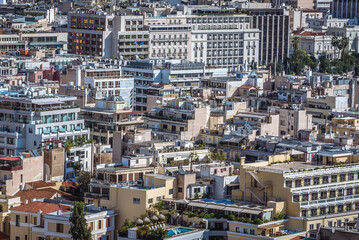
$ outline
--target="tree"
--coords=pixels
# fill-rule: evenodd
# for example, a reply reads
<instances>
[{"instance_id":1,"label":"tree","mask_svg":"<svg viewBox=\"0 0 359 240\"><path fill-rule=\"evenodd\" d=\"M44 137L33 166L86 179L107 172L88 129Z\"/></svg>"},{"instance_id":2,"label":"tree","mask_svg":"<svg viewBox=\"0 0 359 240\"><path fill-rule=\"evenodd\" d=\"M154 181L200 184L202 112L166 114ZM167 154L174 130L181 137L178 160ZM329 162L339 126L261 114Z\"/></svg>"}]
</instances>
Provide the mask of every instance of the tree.
<instances>
[{"instance_id":1,"label":"tree","mask_svg":"<svg viewBox=\"0 0 359 240\"><path fill-rule=\"evenodd\" d=\"M292 54L288 60L289 67L289 71L290 73L294 73L298 75L302 73L304 70L305 66L308 66L312 68L312 69L316 68L317 64L316 60L311 57L308 53L302 50L298 49Z\"/></svg>"},{"instance_id":2,"label":"tree","mask_svg":"<svg viewBox=\"0 0 359 240\"><path fill-rule=\"evenodd\" d=\"M168 237L168 231L163 229L164 228L156 228L158 229L150 230L149 230L146 237L145 238L145 239L150 240L161 240L167 237Z\"/></svg>"},{"instance_id":3,"label":"tree","mask_svg":"<svg viewBox=\"0 0 359 240\"><path fill-rule=\"evenodd\" d=\"M339 39L335 36L334 36L331 41L331 44L334 48L334 60L336 57L336 51L339 45Z\"/></svg>"},{"instance_id":4,"label":"tree","mask_svg":"<svg viewBox=\"0 0 359 240\"><path fill-rule=\"evenodd\" d=\"M344 37L340 39L338 43L338 47L340 51L340 56L343 61L344 59L344 52L347 47L349 44L349 39L346 37Z\"/></svg>"},{"instance_id":5,"label":"tree","mask_svg":"<svg viewBox=\"0 0 359 240\"><path fill-rule=\"evenodd\" d=\"M295 36L293 39L293 47L295 51L299 49L299 44L300 40L298 36Z\"/></svg>"},{"instance_id":6,"label":"tree","mask_svg":"<svg viewBox=\"0 0 359 240\"><path fill-rule=\"evenodd\" d=\"M329 59L324 56L320 56L319 59L319 72L323 73L327 73L331 71L330 70L331 64Z\"/></svg>"},{"instance_id":7,"label":"tree","mask_svg":"<svg viewBox=\"0 0 359 240\"><path fill-rule=\"evenodd\" d=\"M91 231L89 228L85 218L85 206L83 202L74 202L74 204L71 210L70 221L71 226L70 227L70 232L72 236L72 239L77 240L86 240L91 239Z\"/></svg>"}]
</instances>

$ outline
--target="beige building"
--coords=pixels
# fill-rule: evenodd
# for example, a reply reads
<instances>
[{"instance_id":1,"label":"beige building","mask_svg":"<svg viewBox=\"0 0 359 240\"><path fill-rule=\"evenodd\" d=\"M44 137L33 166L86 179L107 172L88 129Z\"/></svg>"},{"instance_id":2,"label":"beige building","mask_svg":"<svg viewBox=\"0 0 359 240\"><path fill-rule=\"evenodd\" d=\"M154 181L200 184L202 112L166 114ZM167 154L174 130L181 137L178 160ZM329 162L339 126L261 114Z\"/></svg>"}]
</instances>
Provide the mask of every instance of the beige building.
<instances>
[{"instance_id":1,"label":"beige building","mask_svg":"<svg viewBox=\"0 0 359 240\"><path fill-rule=\"evenodd\" d=\"M319 158L319 166L312 163L301 163L299 162L269 165L265 162L245 164L241 167L240 189L233 192L233 198L238 200L265 203L282 204L282 211L287 215L288 221L286 225L290 230L299 231L307 231L317 229L321 226L340 226L345 222L354 220L358 215L359 203L356 199L359 192L357 185L359 174L359 165L351 163L351 154L347 155L339 153L321 152ZM339 165L333 165L339 162L345 162L345 164Z\"/></svg>"},{"instance_id":2,"label":"beige building","mask_svg":"<svg viewBox=\"0 0 359 240\"><path fill-rule=\"evenodd\" d=\"M54 201L48 200L41 201L36 201L29 203L10 209L11 213L11 219L10 223L11 229L11 240L25 239L56 239L71 240L72 238L70 232L70 224L69 219L70 217L71 205L67 205L59 204ZM93 206L85 206L85 217L91 231L91 239L107 239L105 240L115 239L115 215L113 210L107 210L96 208Z\"/></svg>"},{"instance_id":3,"label":"beige building","mask_svg":"<svg viewBox=\"0 0 359 240\"><path fill-rule=\"evenodd\" d=\"M28 182L43 180L43 173L44 163L42 155L37 156L33 156L26 152L23 154L24 158L16 157L4 157L0 158L0 182L1 190L2 194L11 195L15 194L18 191Z\"/></svg>"},{"instance_id":4,"label":"beige building","mask_svg":"<svg viewBox=\"0 0 359 240\"><path fill-rule=\"evenodd\" d=\"M119 184L110 187L109 200L101 199L99 203L100 206L110 209L114 209L118 217L116 223L116 228L119 228L124 222L127 219L135 221L141 215L145 213L147 209L163 199L171 199L176 196L177 190L177 182L175 177L153 174L146 174L144 177L144 186L130 185L123 185Z\"/></svg>"},{"instance_id":5,"label":"beige building","mask_svg":"<svg viewBox=\"0 0 359 240\"><path fill-rule=\"evenodd\" d=\"M0 216L1 214L0 223L0 232L10 235L10 212L9 210L14 207L20 206L21 202L20 197L10 196L4 195L0 195Z\"/></svg>"},{"instance_id":6,"label":"beige building","mask_svg":"<svg viewBox=\"0 0 359 240\"><path fill-rule=\"evenodd\" d=\"M279 124L280 136L288 136L288 135L293 138L297 138L298 131L307 129L311 130L313 126L312 123L312 115L308 114L306 110L302 109L280 109L279 112Z\"/></svg>"}]
</instances>

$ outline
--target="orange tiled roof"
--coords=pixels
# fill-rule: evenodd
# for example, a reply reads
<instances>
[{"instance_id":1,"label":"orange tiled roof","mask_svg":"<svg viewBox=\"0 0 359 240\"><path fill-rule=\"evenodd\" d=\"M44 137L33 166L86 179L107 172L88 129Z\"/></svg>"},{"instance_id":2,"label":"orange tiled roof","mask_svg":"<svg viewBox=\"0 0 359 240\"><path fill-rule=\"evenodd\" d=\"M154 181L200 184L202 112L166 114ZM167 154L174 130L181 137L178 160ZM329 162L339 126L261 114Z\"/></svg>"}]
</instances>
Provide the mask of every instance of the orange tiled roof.
<instances>
[{"instance_id":1,"label":"orange tiled roof","mask_svg":"<svg viewBox=\"0 0 359 240\"><path fill-rule=\"evenodd\" d=\"M34 188L40 188L47 187L56 186L56 184L54 183L42 181L33 181L35 182L30 182L25 184L29 185Z\"/></svg>"},{"instance_id":2,"label":"orange tiled roof","mask_svg":"<svg viewBox=\"0 0 359 240\"><path fill-rule=\"evenodd\" d=\"M15 195L15 196L19 196L22 203L24 203L27 199L29 203L33 199L50 199L54 198L56 194L58 194L65 198L69 200L79 200L78 197L68 193L58 190L51 188L44 188L42 189L34 189L24 190L18 191Z\"/></svg>"},{"instance_id":3,"label":"orange tiled roof","mask_svg":"<svg viewBox=\"0 0 359 240\"><path fill-rule=\"evenodd\" d=\"M73 188L78 189L79 187L77 184L71 181L65 181L64 183L63 181L61 187L69 188Z\"/></svg>"},{"instance_id":4,"label":"orange tiled roof","mask_svg":"<svg viewBox=\"0 0 359 240\"><path fill-rule=\"evenodd\" d=\"M243 85L238 88L245 89L249 89L254 87L255 86L247 85Z\"/></svg>"},{"instance_id":5,"label":"orange tiled roof","mask_svg":"<svg viewBox=\"0 0 359 240\"><path fill-rule=\"evenodd\" d=\"M22 158L16 157L1 157L0 160L11 161L19 160Z\"/></svg>"},{"instance_id":6,"label":"orange tiled roof","mask_svg":"<svg viewBox=\"0 0 359 240\"><path fill-rule=\"evenodd\" d=\"M42 202L38 201L34 201L36 202L32 202L20 206L11 208L10 210L13 211L27 212L32 213L36 213L40 211L44 214L55 212L60 210L63 212L69 212L70 210L70 206L63 205L59 204Z\"/></svg>"}]
</instances>

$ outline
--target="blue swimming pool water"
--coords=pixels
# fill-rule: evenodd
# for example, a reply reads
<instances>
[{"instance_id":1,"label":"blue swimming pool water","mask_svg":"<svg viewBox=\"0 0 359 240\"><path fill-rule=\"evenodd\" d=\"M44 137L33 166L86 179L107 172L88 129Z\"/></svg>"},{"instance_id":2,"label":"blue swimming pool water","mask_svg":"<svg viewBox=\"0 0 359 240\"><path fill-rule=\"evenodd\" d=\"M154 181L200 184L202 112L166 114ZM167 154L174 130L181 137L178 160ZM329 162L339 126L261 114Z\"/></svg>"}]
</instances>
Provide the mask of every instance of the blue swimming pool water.
<instances>
[{"instance_id":1,"label":"blue swimming pool water","mask_svg":"<svg viewBox=\"0 0 359 240\"><path fill-rule=\"evenodd\" d=\"M176 229L172 229L168 230L168 235L171 236L172 236L188 232L192 231L195 229L183 228L174 228Z\"/></svg>"}]
</instances>

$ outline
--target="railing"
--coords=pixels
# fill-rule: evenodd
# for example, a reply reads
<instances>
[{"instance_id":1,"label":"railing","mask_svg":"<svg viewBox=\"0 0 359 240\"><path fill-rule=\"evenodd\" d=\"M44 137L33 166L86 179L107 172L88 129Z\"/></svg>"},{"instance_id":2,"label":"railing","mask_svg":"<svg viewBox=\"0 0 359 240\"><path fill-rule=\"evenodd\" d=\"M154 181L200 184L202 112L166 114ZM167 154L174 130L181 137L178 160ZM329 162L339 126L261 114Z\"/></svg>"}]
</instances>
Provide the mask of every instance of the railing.
<instances>
[{"instance_id":1,"label":"railing","mask_svg":"<svg viewBox=\"0 0 359 240\"><path fill-rule=\"evenodd\" d=\"M354 195L338 197L334 198L323 199L311 201L301 202L300 205L301 207L304 206L323 205L326 205L330 203L337 202L337 203L349 201L353 201L353 199L359 199L359 193L358 195Z\"/></svg>"},{"instance_id":2,"label":"railing","mask_svg":"<svg viewBox=\"0 0 359 240\"><path fill-rule=\"evenodd\" d=\"M23 166L0 166L0 170L13 171L18 170L22 170L23 168Z\"/></svg>"}]
</instances>

